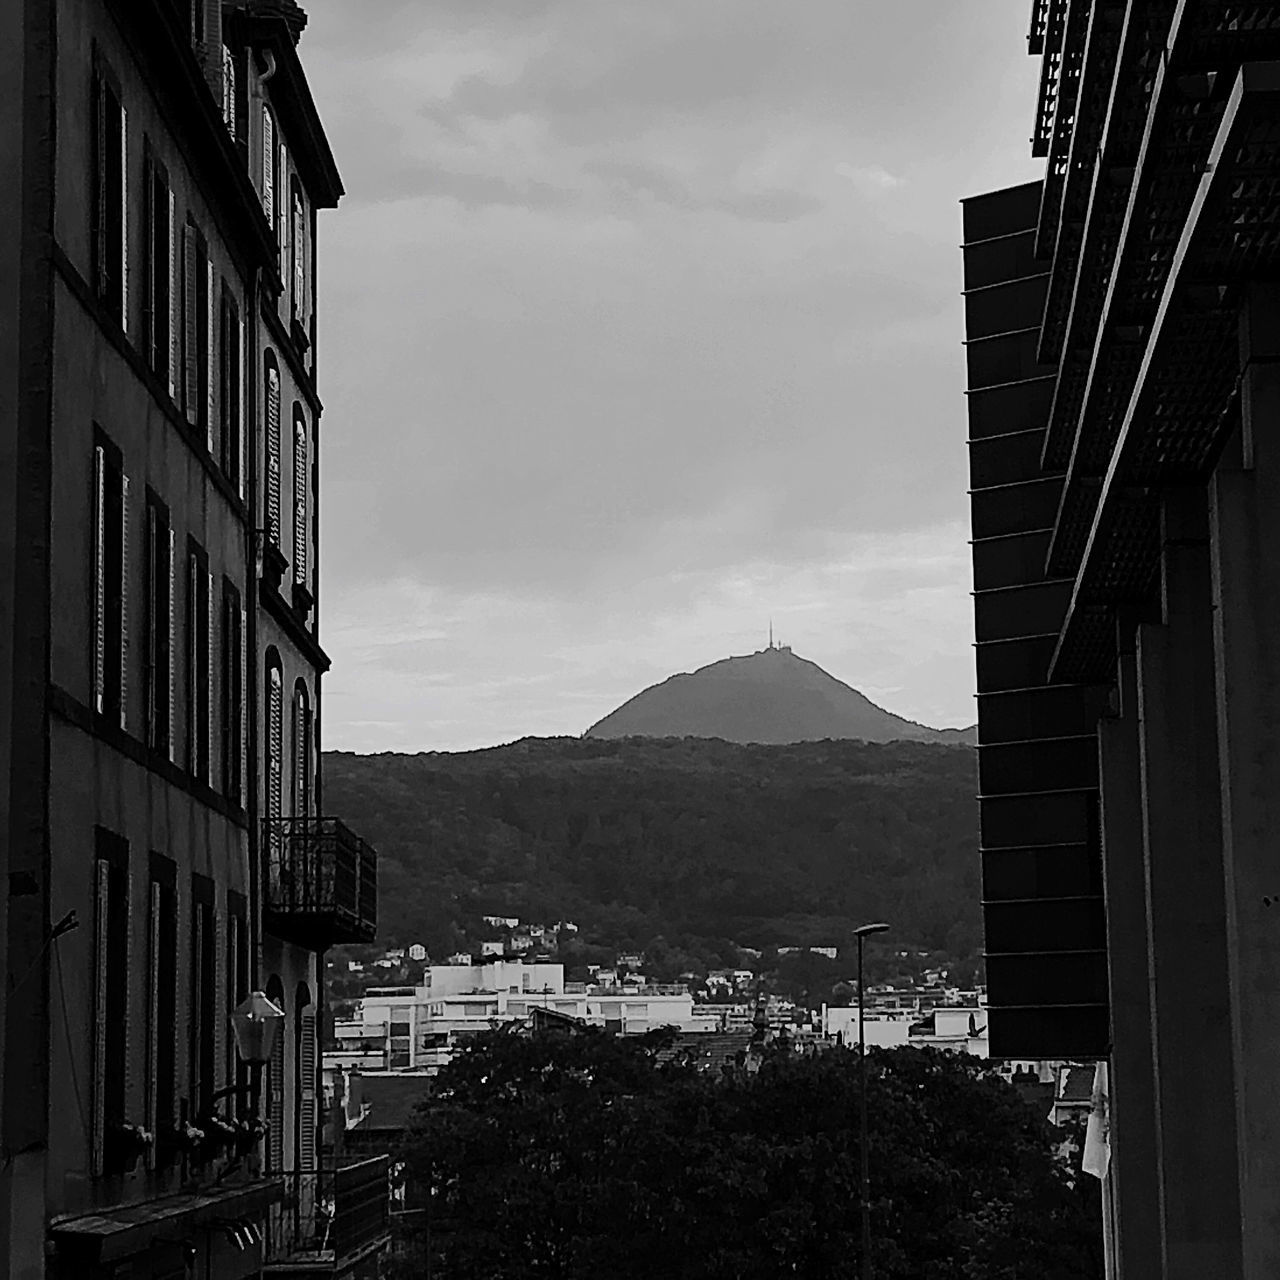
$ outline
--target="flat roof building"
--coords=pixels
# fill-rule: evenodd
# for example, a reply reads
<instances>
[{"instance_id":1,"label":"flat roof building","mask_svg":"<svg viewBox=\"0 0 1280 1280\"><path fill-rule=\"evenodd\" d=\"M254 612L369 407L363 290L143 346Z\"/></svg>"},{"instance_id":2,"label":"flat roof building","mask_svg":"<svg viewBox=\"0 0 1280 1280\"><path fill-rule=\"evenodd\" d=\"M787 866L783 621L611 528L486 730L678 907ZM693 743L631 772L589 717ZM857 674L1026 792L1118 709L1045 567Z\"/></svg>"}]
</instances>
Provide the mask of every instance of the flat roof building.
<instances>
[{"instance_id":1,"label":"flat roof building","mask_svg":"<svg viewBox=\"0 0 1280 1280\"><path fill-rule=\"evenodd\" d=\"M1104 1184L1109 1275L1260 1279L1280 1275L1280 925L1280 581L1273 564L1280 545L1280 175L1280 5L1160 0L1034 0L1029 48L1043 60L1031 149L1046 160L1044 180L964 201L964 256L982 842L990 1049L994 1057L1106 1061L1110 1085L1111 1161Z\"/></svg>"}]
</instances>

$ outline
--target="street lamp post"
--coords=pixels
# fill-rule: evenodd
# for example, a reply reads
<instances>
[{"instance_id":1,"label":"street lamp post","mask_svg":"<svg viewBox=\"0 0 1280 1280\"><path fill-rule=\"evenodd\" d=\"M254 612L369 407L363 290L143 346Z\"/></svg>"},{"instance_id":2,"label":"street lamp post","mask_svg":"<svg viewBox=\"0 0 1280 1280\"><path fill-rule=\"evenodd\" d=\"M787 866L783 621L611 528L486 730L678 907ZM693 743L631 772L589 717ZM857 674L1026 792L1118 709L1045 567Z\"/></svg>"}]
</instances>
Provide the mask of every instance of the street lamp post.
<instances>
[{"instance_id":1,"label":"street lamp post","mask_svg":"<svg viewBox=\"0 0 1280 1280\"><path fill-rule=\"evenodd\" d=\"M884 932L890 927L886 922L864 924L853 931L857 941L858 1031L859 1053L859 1096L861 1245L859 1271L860 1280L870 1280L870 1239L869 1162L864 1015L865 1001L863 966L864 941L867 936Z\"/></svg>"}]
</instances>

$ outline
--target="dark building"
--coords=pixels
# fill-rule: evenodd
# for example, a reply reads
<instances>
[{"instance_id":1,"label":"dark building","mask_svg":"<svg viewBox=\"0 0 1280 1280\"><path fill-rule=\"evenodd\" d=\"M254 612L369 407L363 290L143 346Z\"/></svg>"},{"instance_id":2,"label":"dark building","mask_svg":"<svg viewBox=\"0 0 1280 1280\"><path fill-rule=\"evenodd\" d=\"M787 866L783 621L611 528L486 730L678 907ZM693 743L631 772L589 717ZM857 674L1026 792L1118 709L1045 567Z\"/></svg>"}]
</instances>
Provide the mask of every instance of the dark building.
<instances>
[{"instance_id":1,"label":"dark building","mask_svg":"<svg viewBox=\"0 0 1280 1280\"><path fill-rule=\"evenodd\" d=\"M262 1274L372 1274L385 1233L385 1160L354 1170L327 1170L317 1149L322 952L330 943L371 939L375 920L376 856L320 808L318 734L322 653L316 626L317 352L314 300L317 210L335 206L342 187L295 48L307 18L292 0L9 0L0 7L0 403L0 879L0 1279L238 1277ZM253 1124L252 1071L238 1059L228 1014L251 990L263 989L286 1015L260 1089L261 1136Z\"/></svg>"},{"instance_id":2,"label":"dark building","mask_svg":"<svg viewBox=\"0 0 1280 1280\"><path fill-rule=\"evenodd\" d=\"M964 244L983 867L992 1055L1106 1060L1110 1082L1111 1160L1104 1190L1111 1276L1261 1279L1280 1275L1280 766L1280 312L1280 36L1280 5L1152 0L1035 0L1029 45L1043 64L1031 149L1047 161L1043 181L964 201Z\"/></svg>"}]
</instances>

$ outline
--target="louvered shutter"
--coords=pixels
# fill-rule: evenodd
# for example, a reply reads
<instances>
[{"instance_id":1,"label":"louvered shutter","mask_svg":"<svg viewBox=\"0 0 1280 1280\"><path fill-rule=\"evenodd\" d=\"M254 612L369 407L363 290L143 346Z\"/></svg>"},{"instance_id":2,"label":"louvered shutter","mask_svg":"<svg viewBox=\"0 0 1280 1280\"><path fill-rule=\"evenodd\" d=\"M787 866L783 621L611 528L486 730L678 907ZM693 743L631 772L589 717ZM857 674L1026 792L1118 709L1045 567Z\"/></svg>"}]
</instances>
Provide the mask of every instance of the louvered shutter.
<instances>
[{"instance_id":1,"label":"louvered shutter","mask_svg":"<svg viewBox=\"0 0 1280 1280\"><path fill-rule=\"evenodd\" d=\"M279 375L275 367L269 367L267 377L267 439L266 443L267 459L267 517L268 535L274 545L280 546L281 502L281 442L280 438L281 394Z\"/></svg>"},{"instance_id":2,"label":"louvered shutter","mask_svg":"<svg viewBox=\"0 0 1280 1280\"><path fill-rule=\"evenodd\" d=\"M224 46L222 50L222 63L223 119L233 139L236 137L236 70L234 56L229 48Z\"/></svg>"},{"instance_id":3,"label":"louvered shutter","mask_svg":"<svg viewBox=\"0 0 1280 1280\"><path fill-rule=\"evenodd\" d=\"M110 862L99 857L95 862L94 968L93 1053L93 1067L91 1109L91 1163L94 1176L101 1176L104 1170L107 1064L107 1000L110 953L109 914L111 903Z\"/></svg>"},{"instance_id":4,"label":"louvered shutter","mask_svg":"<svg viewBox=\"0 0 1280 1280\"><path fill-rule=\"evenodd\" d=\"M277 188L281 198L277 204L277 216L279 265L283 283L287 289L290 285L291 279L289 248L290 234L290 217L288 207L289 173L289 161L288 150L282 140L278 146L277 169ZM287 207L283 209L278 208L279 203L284 203Z\"/></svg>"},{"instance_id":5,"label":"louvered shutter","mask_svg":"<svg viewBox=\"0 0 1280 1280\"><path fill-rule=\"evenodd\" d=\"M216 665L215 658L216 651L215 634L216 620L214 575L208 572L205 585L206 599L207 641L205 727L206 737L206 781L210 787L215 787L215 708L217 704L214 685Z\"/></svg>"},{"instance_id":6,"label":"louvered shutter","mask_svg":"<svg viewBox=\"0 0 1280 1280\"><path fill-rule=\"evenodd\" d=\"M105 558L106 510L106 462L104 448L100 444L94 448L94 493L95 515L94 579L94 708L100 715L105 712L106 607Z\"/></svg>"},{"instance_id":7,"label":"louvered shutter","mask_svg":"<svg viewBox=\"0 0 1280 1280\"><path fill-rule=\"evenodd\" d=\"M308 540L307 517L307 468L308 456L306 424L300 415L295 421L294 480L294 579L297 584L305 586L307 582L307 556Z\"/></svg>"},{"instance_id":8,"label":"louvered shutter","mask_svg":"<svg viewBox=\"0 0 1280 1280\"><path fill-rule=\"evenodd\" d=\"M236 691L236 720L238 775L236 781L238 798L247 806L247 751L246 686L248 666L247 637L247 613L242 607L239 612L239 636L240 650L239 685Z\"/></svg>"},{"instance_id":9,"label":"louvered shutter","mask_svg":"<svg viewBox=\"0 0 1280 1280\"><path fill-rule=\"evenodd\" d=\"M316 1162L316 1021L314 1008L305 1008L301 1014L299 1080L299 1144L301 1168L305 1170L314 1170Z\"/></svg>"},{"instance_id":10,"label":"louvered shutter","mask_svg":"<svg viewBox=\"0 0 1280 1280\"><path fill-rule=\"evenodd\" d=\"M168 190L169 309L169 395L176 403L179 393L179 381L181 365L182 327L180 320L180 305L181 293L177 241L176 203L173 190Z\"/></svg>"},{"instance_id":11,"label":"louvered shutter","mask_svg":"<svg viewBox=\"0 0 1280 1280\"><path fill-rule=\"evenodd\" d=\"M95 69L92 86L94 187L93 198L93 239L95 287L100 297L105 295L107 288L107 209L108 205L107 154L106 87L100 72Z\"/></svg>"},{"instance_id":12,"label":"louvered shutter","mask_svg":"<svg viewBox=\"0 0 1280 1280\"><path fill-rule=\"evenodd\" d=\"M129 610L129 477L122 472L120 477L121 489L121 517L120 584L119 689L119 722L121 729L127 730L128 724L127 708L128 702L128 673L130 657Z\"/></svg>"},{"instance_id":13,"label":"louvered shutter","mask_svg":"<svg viewBox=\"0 0 1280 1280\"><path fill-rule=\"evenodd\" d=\"M305 302L306 276L305 267L306 240L304 206L300 195L295 186L292 195L292 209L293 225L292 240L293 276L293 315L301 322L306 318Z\"/></svg>"},{"instance_id":14,"label":"louvered shutter","mask_svg":"<svg viewBox=\"0 0 1280 1280\"><path fill-rule=\"evenodd\" d=\"M120 153L118 158L120 169L120 225L119 261L120 267L120 319L122 328L127 336L129 332L129 270L128 237L130 223L128 205L127 119L127 113L122 104L119 108L120 120Z\"/></svg>"},{"instance_id":15,"label":"louvered shutter","mask_svg":"<svg viewBox=\"0 0 1280 1280\"><path fill-rule=\"evenodd\" d=\"M206 392L207 447L211 455L215 456L215 379L216 360L215 307L214 303L216 278L212 259L207 257L205 262L206 286L204 323L205 327L205 365L203 373Z\"/></svg>"},{"instance_id":16,"label":"louvered shutter","mask_svg":"<svg viewBox=\"0 0 1280 1280\"><path fill-rule=\"evenodd\" d=\"M278 1032L270 1057L269 1066L268 1133L268 1155L269 1171L276 1172L283 1168L284 1124L284 1069L285 1065L284 1034Z\"/></svg>"},{"instance_id":17,"label":"louvered shutter","mask_svg":"<svg viewBox=\"0 0 1280 1280\"><path fill-rule=\"evenodd\" d=\"M168 555L168 580L167 617L168 635L167 706L165 719L168 737L168 751L171 762L176 764L178 755L177 736L174 723L175 703L175 653L176 633L175 566L175 543L174 530L170 527L167 531Z\"/></svg>"},{"instance_id":18,"label":"louvered shutter","mask_svg":"<svg viewBox=\"0 0 1280 1280\"><path fill-rule=\"evenodd\" d=\"M246 495L246 437L248 433L246 425L250 420L250 411L247 399L249 378L247 374L248 367L247 343L249 331L248 326L241 326L238 310L234 320L236 331L236 358L238 362L238 383L235 409L237 425L236 435L238 451L238 491L242 501Z\"/></svg>"},{"instance_id":19,"label":"louvered shutter","mask_svg":"<svg viewBox=\"0 0 1280 1280\"><path fill-rule=\"evenodd\" d=\"M183 337L184 411L189 422L194 426L198 421L198 354L197 275L198 267L196 229L189 222L183 228Z\"/></svg>"},{"instance_id":20,"label":"louvered shutter","mask_svg":"<svg viewBox=\"0 0 1280 1280\"><path fill-rule=\"evenodd\" d=\"M160 1118L158 1107L160 1024L160 973L162 940L161 921L163 906L163 892L160 884L153 879L149 886L149 925L146 1052L145 1128L156 1134ZM148 1155L149 1167L155 1168L154 1145Z\"/></svg>"},{"instance_id":21,"label":"louvered shutter","mask_svg":"<svg viewBox=\"0 0 1280 1280\"><path fill-rule=\"evenodd\" d=\"M186 676L187 690L186 721L187 763L192 776L199 777L199 711L200 689L199 646L199 580L201 576L197 557L189 550L186 592Z\"/></svg>"},{"instance_id":22,"label":"louvered shutter","mask_svg":"<svg viewBox=\"0 0 1280 1280\"><path fill-rule=\"evenodd\" d=\"M276 144L273 118L270 109L264 105L262 115L263 155L262 174L262 202L268 224L275 228L275 160Z\"/></svg>"},{"instance_id":23,"label":"louvered shutter","mask_svg":"<svg viewBox=\"0 0 1280 1280\"><path fill-rule=\"evenodd\" d=\"M269 701L269 742L268 812L273 819L279 819L283 813L282 785L283 781L283 693L281 673L278 668L273 667L270 676Z\"/></svg>"}]
</instances>

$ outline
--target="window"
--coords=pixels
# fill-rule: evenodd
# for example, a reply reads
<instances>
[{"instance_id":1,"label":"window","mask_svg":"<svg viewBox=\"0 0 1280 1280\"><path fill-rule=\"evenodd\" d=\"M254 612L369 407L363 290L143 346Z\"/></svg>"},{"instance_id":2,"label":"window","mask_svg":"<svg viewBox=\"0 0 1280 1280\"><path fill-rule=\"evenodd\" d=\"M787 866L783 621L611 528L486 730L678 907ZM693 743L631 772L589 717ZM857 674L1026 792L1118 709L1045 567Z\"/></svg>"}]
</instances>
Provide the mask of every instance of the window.
<instances>
[{"instance_id":1,"label":"window","mask_svg":"<svg viewBox=\"0 0 1280 1280\"><path fill-rule=\"evenodd\" d=\"M175 300L174 277L176 258L174 196L169 187L167 170L148 147L145 154L144 311L146 355L150 366L174 395L175 389L174 343L176 336L173 313Z\"/></svg>"},{"instance_id":2,"label":"window","mask_svg":"<svg viewBox=\"0 0 1280 1280\"><path fill-rule=\"evenodd\" d=\"M295 685L293 705L294 781L293 811L295 816L302 817L308 816L310 808L311 786L311 723L307 685L300 680Z\"/></svg>"},{"instance_id":3,"label":"window","mask_svg":"<svg viewBox=\"0 0 1280 1280\"><path fill-rule=\"evenodd\" d=\"M232 890L227 891L227 931L226 946L228 1014L249 995L251 977L246 897ZM225 1077L229 1083L242 1087L249 1083L249 1066L238 1059L233 1035L226 1036L226 1062ZM242 1093L238 1098L237 1110L242 1114L248 1114L249 1098Z\"/></svg>"},{"instance_id":4,"label":"window","mask_svg":"<svg viewBox=\"0 0 1280 1280\"><path fill-rule=\"evenodd\" d=\"M242 373L241 358L243 342L239 309L233 295L224 285L221 297L220 341L218 345L221 466L231 483L243 494L243 437L241 426Z\"/></svg>"},{"instance_id":5,"label":"window","mask_svg":"<svg viewBox=\"0 0 1280 1280\"><path fill-rule=\"evenodd\" d=\"M119 1172L112 1136L126 1121L129 907L128 844L122 837L99 826L95 829L93 969L92 1138L92 1172L97 1176Z\"/></svg>"},{"instance_id":6,"label":"window","mask_svg":"<svg viewBox=\"0 0 1280 1280\"><path fill-rule=\"evenodd\" d=\"M268 224L275 230L276 224L275 210L276 204L275 196L276 152L276 133L273 114L269 107L264 106L262 110L262 138L263 142L261 188L262 204Z\"/></svg>"},{"instance_id":7,"label":"window","mask_svg":"<svg viewBox=\"0 0 1280 1280\"><path fill-rule=\"evenodd\" d=\"M290 286L291 275L290 266L290 229L291 219L288 207L288 191L289 159L288 150L283 141L278 139L278 152L276 157L275 174L276 188L275 197L276 225L278 234L279 264L283 283L287 291Z\"/></svg>"},{"instance_id":8,"label":"window","mask_svg":"<svg viewBox=\"0 0 1280 1280\"><path fill-rule=\"evenodd\" d=\"M150 858L148 943L146 1114L146 1126L157 1138L153 1159L164 1160L172 1149L159 1141L160 1136L175 1127L175 1042L177 967L177 921L176 868L173 861L153 852Z\"/></svg>"},{"instance_id":9,"label":"window","mask_svg":"<svg viewBox=\"0 0 1280 1280\"><path fill-rule=\"evenodd\" d=\"M215 1076L217 1014L216 1001L216 925L213 881L197 873L192 878L192 894L189 1077L190 1099L193 1110L197 1115L209 1105L209 1099L216 1087Z\"/></svg>"},{"instance_id":10,"label":"window","mask_svg":"<svg viewBox=\"0 0 1280 1280\"><path fill-rule=\"evenodd\" d=\"M194 223L188 222L184 228L183 257L183 410L192 426L205 431L207 443L211 451L213 447L212 380L210 376L213 339L213 320L211 306L213 272L204 235Z\"/></svg>"},{"instance_id":11,"label":"window","mask_svg":"<svg viewBox=\"0 0 1280 1280\"><path fill-rule=\"evenodd\" d=\"M93 148L93 180L91 241L94 285L97 296L127 332L128 268L127 235L127 116L117 84L105 67L99 64L95 67L92 92Z\"/></svg>"},{"instance_id":12,"label":"window","mask_svg":"<svg viewBox=\"0 0 1280 1280\"><path fill-rule=\"evenodd\" d=\"M172 729L174 670L174 536L167 507L148 490L146 514L146 602L147 610L145 688L147 715L147 742L150 747L174 757L174 736Z\"/></svg>"},{"instance_id":13,"label":"window","mask_svg":"<svg viewBox=\"0 0 1280 1280\"><path fill-rule=\"evenodd\" d=\"M94 434L94 506L95 517L94 568L94 645L93 698L95 712L126 728L128 642L127 595L129 481L123 470L121 452L100 432Z\"/></svg>"},{"instance_id":14,"label":"window","mask_svg":"<svg viewBox=\"0 0 1280 1280\"><path fill-rule=\"evenodd\" d=\"M294 505L293 521L294 527L294 580L297 585L305 587L307 583L308 545L307 495L308 491L308 439L306 423L301 407L295 402L294 409L294 473L293 477Z\"/></svg>"},{"instance_id":15,"label":"window","mask_svg":"<svg viewBox=\"0 0 1280 1280\"><path fill-rule=\"evenodd\" d=\"M240 802L242 795L243 725L244 692L243 686L245 635L245 621L239 592L229 579L223 579L222 634L221 652L222 664L222 738L223 792L230 799Z\"/></svg>"},{"instance_id":16,"label":"window","mask_svg":"<svg viewBox=\"0 0 1280 1280\"><path fill-rule=\"evenodd\" d=\"M189 539L187 556L186 665L188 698L187 705L187 763L192 776L205 781L212 781L210 754L213 697L211 688L212 610L213 580L208 571L207 554L197 543Z\"/></svg>"},{"instance_id":17,"label":"window","mask_svg":"<svg viewBox=\"0 0 1280 1280\"><path fill-rule=\"evenodd\" d=\"M281 490L281 388L279 371L273 353L267 352L265 360L264 395L266 467L265 502L265 524L269 541L278 548L280 544Z\"/></svg>"}]
</instances>

